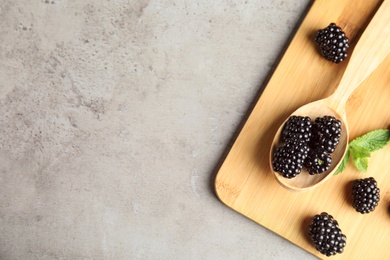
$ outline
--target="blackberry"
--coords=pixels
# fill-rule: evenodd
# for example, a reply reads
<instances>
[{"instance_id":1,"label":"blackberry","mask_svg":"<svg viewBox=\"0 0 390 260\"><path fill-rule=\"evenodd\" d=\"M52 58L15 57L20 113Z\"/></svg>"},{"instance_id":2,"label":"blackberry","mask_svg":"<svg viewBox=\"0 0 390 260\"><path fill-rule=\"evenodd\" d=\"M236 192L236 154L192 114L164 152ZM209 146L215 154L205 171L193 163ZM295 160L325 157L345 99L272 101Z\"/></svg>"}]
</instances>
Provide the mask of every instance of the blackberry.
<instances>
[{"instance_id":1,"label":"blackberry","mask_svg":"<svg viewBox=\"0 0 390 260\"><path fill-rule=\"evenodd\" d=\"M300 139L296 138L292 138L287 140L283 146L277 148L274 153L272 163L274 171L279 172L283 177L288 178L293 178L301 172L303 165L305 159L306 159L309 149L308 145Z\"/></svg>"},{"instance_id":2,"label":"blackberry","mask_svg":"<svg viewBox=\"0 0 390 260\"><path fill-rule=\"evenodd\" d=\"M352 190L353 206L357 211L363 214L372 212L378 204L380 199L380 190L377 186L377 181L372 177L367 178L355 180L352 186Z\"/></svg>"},{"instance_id":3,"label":"blackberry","mask_svg":"<svg viewBox=\"0 0 390 260\"><path fill-rule=\"evenodd\" d=\"M338 223L332 216L325 212L314 216L311 223L309 227L309 234L313 243L318 251L327 256L331 256L337 253L342 253L344 248L346 245L346 236L342 232L338 225Z\"/></svg>"},{"instance_id":4,"label":"blackberry","mask_svg":"<svg viewBox=\"0 0 390 260\"><path fill-rule=\"evenodd\" d=\"M329 153L333 153L338 145L340 138L342 129L341 128L341 121L332 116L325 116L316 118L312 128L312 132L311 147L320 147L324 149Z\"/></svg>"},{"instance_id":5,"label":"blackberry","mask_svg":"<svg viewBox=\"0 0 390 260\"><path fill-rule=\"evenodd\" d=\"M310 140L311 136L311 131L312 123L310 118L306 116L307 117L299 116L291 116L287 121L283 129L282 134L283 140L286 140L290 138L297 137L307 142Z\"/></svg>"},{"instance_id":6,"label":"blackberry","mask_svg":"<svg viewBox=\"0 0 390 260\"><path fill-rule=\"evenodd\" d=\"M327 171L330 167L332 160L331 156L324 149L320 147L314 149L310 149L310 150L307 157L304 162L304 166L309 173L311 175L318 174Z\"/></svg>"},{"instance_id":7,"label":"blackberry","mask_svg":"<svg viewBox=\"0 0 390 260\"><path fill-rule=\"evenodd\" d=\"M318 31L315 37L315 41L319 46L321 54L323 57L335 63L338 63L344 60L348 55L346 51L349 47L349 41L342 29L334 23L330 23L327 27Z\"/></svg>"}]
</instances>

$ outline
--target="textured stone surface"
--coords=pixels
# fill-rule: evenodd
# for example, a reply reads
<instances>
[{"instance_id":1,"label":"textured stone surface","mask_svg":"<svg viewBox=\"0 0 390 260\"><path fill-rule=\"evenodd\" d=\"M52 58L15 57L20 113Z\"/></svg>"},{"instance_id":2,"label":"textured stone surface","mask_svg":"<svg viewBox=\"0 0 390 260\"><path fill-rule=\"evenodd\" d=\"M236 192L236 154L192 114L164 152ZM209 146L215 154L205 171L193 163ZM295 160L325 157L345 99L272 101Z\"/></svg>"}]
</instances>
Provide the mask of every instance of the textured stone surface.
<instances>
[{"instance_id":1,"label":"textured stone surface","mask_svg":"<svg viewBox=\"0 0 390 260\"><path fill-rule=\"evenodd\" d=\"M215 196L212 184L219 163L260 91L288 40L309 4L309 0L217 1L200 0L194 1L97 0L93 1L41 0L34 1L2 0L0 4L0 184L0 259L296 259L311 258L309 254L223 205Z\"/></svg>"}]
</instances>

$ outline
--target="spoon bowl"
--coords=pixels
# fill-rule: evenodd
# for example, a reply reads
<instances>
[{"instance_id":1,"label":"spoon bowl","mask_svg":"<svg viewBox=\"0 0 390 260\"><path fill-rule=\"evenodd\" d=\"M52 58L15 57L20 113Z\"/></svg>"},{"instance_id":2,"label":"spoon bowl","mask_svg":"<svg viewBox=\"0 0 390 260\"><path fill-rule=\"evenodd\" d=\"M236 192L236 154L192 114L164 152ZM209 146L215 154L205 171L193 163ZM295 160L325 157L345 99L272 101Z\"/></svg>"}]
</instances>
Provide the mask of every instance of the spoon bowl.
<instances>
[{"instance_id":1,"label":"spoon bowl","mask_svg":"<svg viewBox=\"0 0 390 260\"><path fill-rule=\"evenodd\" d=\"M334 93L327 98L312 102L302 106L293 112L283 123L277 131L272 142L270 151L269 162L275 179L284 187L291 191L306 191L314 188L320 185L329 179L337 169L341 162L347 150L349 139L349 132L345 107L349 97L353 92L364 80L370 76L386 57L390 51L390 15L390 1L384 1L379 8L359 40L355 47L346 69L338 86ZM318 117L328 116L332 116L341 121L341 134L339 142L335 150L331 155L332 161L330 168L325 172L319 174L311 175L304 169L295 177L290 179L283 177L280 173L273 171L272 161L275 150L282 145L281 136L283 128L289 117L294 115L299 116L307 116L314 120Z\"/></svg>"},{"instance_id":2,"label":"spoon bowl","mask_svg":"<svg viewBox=\"0 0 390 260\"><path fill-rule=\"evenodd\" d=\"M314 120L317 117L332 116L341 121L341 134L339 142L334 152L331 154L332 158L332 162L330 167L327 171L320 174L311 175L303 168L301 173L295 177L290 179L284 177L280 174L274 171L274 176L278 182L286 188L292 191L303 191L312 189L329 179L338 167L342 160L346 152L348 143L349 135L345 113L346 112L338 112L327 105L326 99L315 101L307 104L299 108L289 116L307 116ZM287 119L285 121L275 134L270 154L270 164L272 168L272 159L276 148L282 146L281 138L280 137Z\"/></svg>"}]
</instances>

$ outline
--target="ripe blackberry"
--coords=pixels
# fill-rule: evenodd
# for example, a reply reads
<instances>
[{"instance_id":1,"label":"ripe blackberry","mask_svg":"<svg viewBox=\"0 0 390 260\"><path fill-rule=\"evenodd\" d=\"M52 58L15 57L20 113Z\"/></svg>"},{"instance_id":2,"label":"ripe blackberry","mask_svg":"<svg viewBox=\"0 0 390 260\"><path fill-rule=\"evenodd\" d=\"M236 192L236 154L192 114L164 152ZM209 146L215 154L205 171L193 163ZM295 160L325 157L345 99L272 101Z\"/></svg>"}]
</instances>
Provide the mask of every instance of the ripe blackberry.
<instances>
[{"instance_id":1,"label":"ripe blackberry","mask_svg":"<svg viewBox=\"0 0 390 260\"><path fill-rule=\"evenodd\" d=\"M363 214L368 213L373 211L378 204L380 199L380 190L377 186L377 181L372 177L367 178L355 180L352 187L353 207L359 212Z\"/></svg>"},{"instance_id":2,"label":"ripe blackberry","mask_svg":"<svg viewBox=\"0 0 390 260\"><path fill-rule=\"evenodd\" d=\"M342 129L341 128L341 121L332 116L325 116L316 118L312 128L312 132L311 147L320 147L324 149L329 153L333 153L338 145L340 138Z\"/></svg>"},{"instance_id":3,"label":"ripe blackberry","mask_svg":"<svg viewBox=\"0 0 390 260\"><path fill-rule=\"evenodd\" d=\"M344 60L348 56L346 51L349 47L349 41L342 29L334 23L330 23L327 27L323 29L318 31L315 37L315 41L316 41L320 48L321 55L327 59L335 63L338 63Z\"/></svg>"},{"instance_id":4,"label":"ripe blackberry","mask_svg":"<svg viewBox=\"0 0 390 260\"><path fill-rule=\"evenodd\" d=\"M295 136L307 142L310 140L311 136L311 131L312 123L310 118L306 116L307 117L299 116L291 116L287 121L283 129L282 134L283 140L286 140Z\"/></svg>"},{"instance_id":5,"label":"ripe blackberry","mask_svg":"<svg viewBox=\"0 0 390 260\"><path fill-rule=\"evenodd\" d=\"M330 167L332 160L331 156L323 149L323 148L319 147L314 149L310 149L310 150L307 157L304 162L304 166L309 173L311 175L318 174L327 171Z\"/></svg>"},{"instance_id":6,"label":"ripe blackberry","mask_svg":"<svg viewBox=\"0 0 390 260\"><path fill-rule=\"evenodd\" d=\"M342 253L344 248L346 245L346 236L342 232L338 225L338 221L334 220L333 216L325 212L314 216L311 223L309 227L309 234L313 243L318 251L327 256L335 255L337 253Z\"/></svg>"},{"instance_id":7,"label":"ripe blackberry","mask_svg":"<svg viewBox=\"0 0 390 260\"><path fill-rule=\"evenodd\" d=\"M288 178L293 178L301 172L303 165L305 159L306 159L309 149L308 145L300 139L296 138L292 138L287 140L283 146L277 148L274 153L272 163L274 171L279 172L283 177Z\"/></svg>"}]
</instances>

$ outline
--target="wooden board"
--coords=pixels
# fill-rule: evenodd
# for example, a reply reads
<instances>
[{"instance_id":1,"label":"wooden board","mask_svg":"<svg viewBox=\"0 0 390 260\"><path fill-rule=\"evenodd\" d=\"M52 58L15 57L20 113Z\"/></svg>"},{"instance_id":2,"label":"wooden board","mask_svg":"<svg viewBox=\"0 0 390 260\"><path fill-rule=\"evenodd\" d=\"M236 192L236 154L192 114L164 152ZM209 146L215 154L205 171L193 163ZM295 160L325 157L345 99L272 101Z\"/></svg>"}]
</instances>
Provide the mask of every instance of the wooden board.
<instances>
[{"instance_id":1,"label":"wooden board","mask_svg":"<svg viewBox=\"0 0 390 260\"><path fill-rule=\"evenodd\" d=\"M337 255L332 259L390 259L390 183L390 144L370 157L368 172L362 173L356 170L351 162L345 171L331 179L316 189L300 193L293 193L280 186L272 175L268 160L271 142L278 127L290 113L303 104L329 96L335 89L346 67L348 60L340 64L332 64L321 57L313 40L315 32L333 22L341 26L349 37L351 44L350 52L361 33L382 1L326 0L316 0L312 5L262 94L243 127L217 174L215 181L215 187L218 198L226 205L320 258L326 258L313 247L307 234L308 225L315 214L327 212L338 220L340 227L347 237L347 244L344 253ZM380 128L390 128L390 55L352 95L347 104L347 117L352 139L372 130ZM375 177L381 190L381 201L374 212L363 215L355 211L351 204L351 182L358 178L370 177Z\"/></svg>"}]
</instances>

